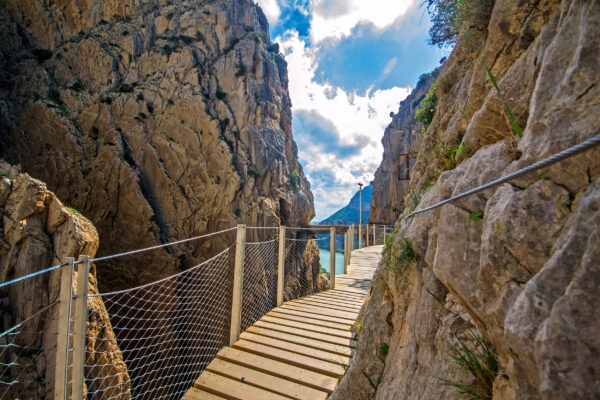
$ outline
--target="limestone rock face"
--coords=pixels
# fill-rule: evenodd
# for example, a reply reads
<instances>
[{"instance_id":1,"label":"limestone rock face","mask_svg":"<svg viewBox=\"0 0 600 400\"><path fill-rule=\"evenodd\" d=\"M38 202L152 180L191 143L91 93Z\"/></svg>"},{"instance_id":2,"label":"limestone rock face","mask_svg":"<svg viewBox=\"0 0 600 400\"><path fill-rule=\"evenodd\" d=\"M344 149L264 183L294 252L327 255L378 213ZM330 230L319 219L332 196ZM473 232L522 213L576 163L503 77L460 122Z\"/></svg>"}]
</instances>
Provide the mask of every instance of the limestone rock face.
<instances>
[{"instance_id":1,"label":"limestone rock face","mask_svg":"<svg viewBox=\"0 0 600 400\"><path fill-rule=\"evenodd\" d=\"M266 20L260 8L251 1L93 1L73 2L63 1L7 1L0 11L0 39L2 78L0 86L1 156L48 184L49 188L69 205L81 211L99 230L101 255L150 246L228 228L240 222L255 226L284 224L290 226L307 225L314 215L312 195L297 158L297 149L291 133L291 110L285 59L270 42ZM234 238L227 234L208 243L195 243L168 250L156 250L148 257L131 257L123 262L132 273L128 274L108 264L98 264L101 290L120 289L164 277L192 266L230 245ZM35 48L51 49L44 53Z\"/></svg>"},{"instance_id":2,"label":"limestone rock face","mask_svg":"<svg viewBox=\"0 0 600 400\"><path fill-rule=\"evenodd\" d=\"M600 291L599 274L600 149L596 148L530 175L397 223L396 239L406 238L420 258L403 274L383 271L384 284L373 283L370 299L387 295L394 306L387 320L391 322L390 333L367 330L360 339L355 360L363 360L348 371L348 376L360 376L360 370L375 371L376 392L365 379L343 379L339 393L360 393L355 399L449 399L452 391L435 377L470 383L474 379L448 360L449 345L471 328L478 331L493 344L500 368L493 385L493 399L592 399L600 397L599 325ZM446 92L439 94L434 119L423 139L410 189L421 196L420 209L536 162L595 135L600 131L600 24L600 3L585 1L541 2L528 6L497 0L479 54L460 42L441 70L437 83L446 82ZM522 129L523 139L517 138L503 111L505 106L487 76L484 66L490 67ZM456 148L462 142L470 149L456 155L457 166L448 170L441 165L433 150L438 147ZM382 367L380 359L368 362L369 343L375 343L389 339L390 349ZM380 303L369 301L365 315L382 312ZM435 183L428 191L421 191L425 183Z\"/></svg>"},{"instance_id":3,"label":"limestone rock face","mask_svg":"<svg viewBox=\"0 0 600 400\"><path fill-rule=\"evenodd\" d=\"M98 247L98 235L92 223L73 210L67 209L43 183L25 174L0 180L0 281L4 282L19 277L65 262L65 257L78 257L81 253L93 257ZM18 329L18 334L3 336L16 344L8 350L3 349L0 362L6 365L11 362L17 363L18 367L2 369L2 382L20 381L8 389L3 385L0 393L7 398L53 398L58 308L53 306ZM8 286L0 290L2 322L2 332L31 316L59 299L61 270L56 270ZM109 320L105 317L97 324L104 327L100 332L88 331L87 355L94 354L100 346L105 352L99 351L98 362L104 364L104 368L89 371L88 378L113 377L113 382L127 388L129 384L129 378ZM106 315L106 309L100 297L88 298L90 314ZM99 293L95 268L92 264L89 279L89 294ZM2 164L0 170L6 170Z\"/></svg>"},{"instance_id":4,"label":"limestone rock face","mask_svg":"<svg viewBox=\"0 0 600 400\"><path fill-rule=\"evenodd\" d=\"M373 185L371 201L370 223L381 224L393 224L404 209L403 197L409 193L409 179L404 179L407 174L404 157L399 164L398 155L406 153L418 153L421 142L421 132L422 124L415 121L414 116L421 100L427 93L438 74L437 69L431 73L424 74L408 97L400 103L398 112L392 116L392 121L385 130L382 142L384 151L382 161L375 174ZM409 162L410 169L414 166L415 157L410 157Z\"/></svg>"}]
</instances>

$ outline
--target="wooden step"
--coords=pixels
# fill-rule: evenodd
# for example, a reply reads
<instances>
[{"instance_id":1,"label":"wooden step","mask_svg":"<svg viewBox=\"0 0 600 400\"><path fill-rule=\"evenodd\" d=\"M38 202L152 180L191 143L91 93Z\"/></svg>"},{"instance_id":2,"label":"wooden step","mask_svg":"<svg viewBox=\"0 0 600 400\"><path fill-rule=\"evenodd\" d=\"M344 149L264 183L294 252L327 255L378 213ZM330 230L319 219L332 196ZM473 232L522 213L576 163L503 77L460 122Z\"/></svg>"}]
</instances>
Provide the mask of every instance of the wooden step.
<instances>
[{"instance_id":1,"label":"wooden step","mask_svg":"<svg viewBox=\"0 0 600 400\"><path fill-rule=\"evenodd\" d=\"M230 362L241 365L295 382L329 393L333 392L337 386L338 380L330 376L277 361L245 351L228 347L224 347L218 354L217 357Z\"/></svg>"},{"instance_id":2,"label":"wooden step","mask_svg":"<svg viewBox=\"0 0 600 400\"><path fill-rule=\"evenodd\" d=\"M337 303L333 302L328 302L318 299L299 299L292 302L291 303L297 304L302 304L331 309L347 312L356 312L361 311L359 307L350 306Z\"/></svg>"},{"instance_id":3,"label":"wooden step","mask_svg":"<svg viewBox=\"0 0 600 400\"><path fill-rule=\"evenodd\" d=\"M222 400L225 398L212 394L212 393L201 390L194 387L191 387L186 393L184 396L181 400Z\"/></svg>"},{"instance_id":4,"label":"wooden step","mask_svg":"<svg viewBox=\"0 0 600 400\"><path fill-rule=\"evenodd\" d=\"M311 326L325 327L345 331L351 331L352 325L348 324L344 324L321 320L312 318L304 317L292 314L281 313L274 310L266 314L266 316L272 316L277 318L300 322Z\"/></svg>"},{"instance_id":5,"label":"wooden step","mask_svg":"<svg viewBox=\"0 0 600 400\"><path fill-rule=\"evenodd\" d=\"M277 348L268 346L260 343L244 340L240 340L232 346L237 349L250 352L278 361L323 374L338 378L344 374L344 369L341 364L337 364L313 358Z\"/></svg>"},{"instance_id":6,"label":"wooden step","mask_svg":"<svg viewBox=\"0 0 600 400\"><path fill-rule=\"evenodd\" d=\"M285 308L289 309L307 311L326 316L330 316L340 318L344 318L353 322L359 314L355 312L347 312L327 309L320 307L311 306L302 304L288 302L283 304L280 308Z\"/></svg>"},{"instance_id":7,"label":"wooden step","mask_svg":"<svg viewBox=\"0 0 600 400\"><path fill-rule=\"evenodd\" d=\"M284 314L293 315L326 321L327 322L334 322L339 324L343 324L351 326L353 325L355 320L353 319L342 318L338 318L330 316L325 316L308 311L305 310L293 309L279 307L273 310L274 311Z\"/></svg>"},{"instance_id":8,"label":"wooden step","mask_svg":"<svg viewBox=\"0 0 600 400\"><path fill-rule=\"evenodd\" d=\"M312 331L304 329L292 327L285 325L259 320L253 326L291 334L317 340L324 342L350 347L352 340L349 338L345 338Z\"/></svg>"},{"instance_id":9,"label":"wooden step","mask_svg":"<svg viewBox=\"0 0 600 400\"><path fill-rule=\"evenodd\" d=\"M294 335L268 329L252 326L247 329L248 332L270 337L281 340L303 345L330 352L350 357L352 356L351 347L329 343Z\"/></svg>"},{"instance_id":10,"label":"wooden step","mask_svg":"<svg viewBox=\"0 0 600 400\"><path fill-rule=\"evenodd\" d=\"M217 374L266 390L285 396L296 399L308 399L323 400L327 398L327 393L304 385L271 375L246 367L216 358L208 365L206 369Z\"/></svg>"},{"instance_id":11,"label":"wooden step","mask_svg":"<svg viewBox=\"0 0 600 400\"><path fill-rule=\"evenodd\" d=\"M286 319L273 317L273 316L266 315L261 318L262 322L263 321L287 326L310 331L317 332L324 334L345 338L351 339L355 336L350 331L346 330L335 329L321 326L304 323Z\"/></svg>"},{"instance_id":12,"label":"wooden step","mask_svg":"<svg viewBox=\"0 0 600 400\"><path fill-rule=\"evenodd\" d=\"M347 356L342 356L342 355L320 350L310 347L284 341L261 335L254 334L249 332L243 332L241 335L241 339L265 345L266 346L277 348L299 354L312 357L316 359L331 362L331 363L349 366L351 358Z\"/></svg>"},{"instance_id":13,"label":"wooden step","mask_svg":"<svg viewBox=\"0 0 600 400\"><path fill-rule=\"evenodd\" d=\"M225 377L205 370L198 379L194 383L195 387L212 393L230 400L252 400L256 399L267 400L284 400L288 398L278 394L255 387L236 380Z\"/></svg>"}]
</instances>

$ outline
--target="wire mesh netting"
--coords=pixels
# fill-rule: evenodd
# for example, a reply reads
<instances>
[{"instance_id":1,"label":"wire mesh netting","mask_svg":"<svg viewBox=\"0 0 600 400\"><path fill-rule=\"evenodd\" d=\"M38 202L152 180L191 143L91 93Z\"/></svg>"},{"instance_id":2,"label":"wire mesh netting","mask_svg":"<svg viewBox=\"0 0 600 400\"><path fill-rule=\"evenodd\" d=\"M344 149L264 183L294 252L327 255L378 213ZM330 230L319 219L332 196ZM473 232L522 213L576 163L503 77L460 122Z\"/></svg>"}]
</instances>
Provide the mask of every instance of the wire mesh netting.
<instances>
[{"instance_id":1,"label":"wire mesh netting","mask_svg":"<svg viewBox=\"0 0 600 400\"><path fill-rule=\"evenodd\" d=\"M58 292L57 286L60 270L35 276L0 288L0 399L34 399L50 397L53 389L54 369L51 365L55 357L57 332ZM15 275L8 278L16 278L32 272L29 268L14 268ZM8 282L6 272L3 271L2 282Z\"/></svg>"},{"instance_id":2,"label":"wire mesh netting","mask_svg":"<svg viewBox=\"0 0 600 400\"><path fill-rule=\"evenodd\" d=\"M320 271L320 260L319 249L317 242L314 238L291 239L286 238L285 274L284 291L284 300L290 300L305 296L327 288L328 283L326 279L319 279Z\"/></svg>"},{"instance_id":3,"label":"wire mesh netting","mask_svg":"<svg viewBox=\"0 0 600 400\"><path fill-rule=\"evenodd\" d=\"M276 239L266 242L250 243L246 243L245 248L245 257L243 275L241 317L241 330L244 330L255 322L277 305L277 284L278 262L278 243Z\"/></svg>"},{"instance_id":4,"label":"wire mesh netting","mask_svg":"<svg viewBox=\"0 0 600 400\"><path fill-rule=\"evenodd\" d=\"M105 307L90 307L85 366L85 379L88 399L177 399L181 398L229 338L231 311L232 267L230 247L211 259L183 272L150 284L127 290L90 296L88 302L103 299Z\"/></svg>"}]
</instances>

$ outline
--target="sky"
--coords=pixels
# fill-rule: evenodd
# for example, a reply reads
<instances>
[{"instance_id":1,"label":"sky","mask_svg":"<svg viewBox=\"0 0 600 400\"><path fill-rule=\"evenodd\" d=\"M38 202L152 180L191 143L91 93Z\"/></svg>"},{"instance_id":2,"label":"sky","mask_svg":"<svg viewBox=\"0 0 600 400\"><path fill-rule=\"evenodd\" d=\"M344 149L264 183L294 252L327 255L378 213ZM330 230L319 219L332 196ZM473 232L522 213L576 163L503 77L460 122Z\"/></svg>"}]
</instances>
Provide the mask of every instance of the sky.
<instances>
[{"instance_id":1,"label":"sky","mask_svg":"<svg viewBox=\"0 0 600 400\"><path fill-rule=\"evenodd\" d=\"M316 222L325 218L348 203L361 182L368 185L381 161L383 153L381 141L385 127L391 122L390 112L397 112L400 103L410 92L421 74L433 70L449 52L427 44L429 21L426 10L419 6L423 0L257 0L269 21L272 41L278 43L288 65L289 85L293 116L293 135L298 145L299 160L310 183L315 199Z\"/></svg>"}]
</instances>

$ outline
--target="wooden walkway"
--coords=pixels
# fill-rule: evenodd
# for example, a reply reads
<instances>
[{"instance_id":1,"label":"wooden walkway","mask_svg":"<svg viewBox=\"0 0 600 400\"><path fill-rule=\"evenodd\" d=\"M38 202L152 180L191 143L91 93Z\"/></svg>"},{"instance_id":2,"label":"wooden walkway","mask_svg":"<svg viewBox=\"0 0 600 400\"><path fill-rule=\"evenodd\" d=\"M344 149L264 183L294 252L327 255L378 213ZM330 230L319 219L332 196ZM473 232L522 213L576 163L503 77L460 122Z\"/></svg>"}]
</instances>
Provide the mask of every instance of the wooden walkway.
<instances>
[{"instance_id":1,"label":"wooden walkway","mask_svg":"<svg viewBox=\"0 0 600 400\"><path fill-rule=\"evenodd\" d=\"M184 396L183 400L209 400L228 399L241 400L302 399L310 400L325 399L334 391L350 362L355 343L351 330L365 298L371 279L381 255L382 246L373 246L354 251L345 275L336 275L336 288L287 302L272 310L241 334L240 339L231 347L224 347Z\"/></svg>"}]
</instances>

